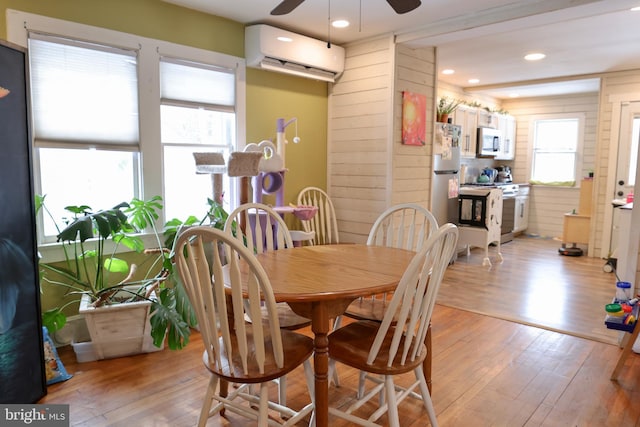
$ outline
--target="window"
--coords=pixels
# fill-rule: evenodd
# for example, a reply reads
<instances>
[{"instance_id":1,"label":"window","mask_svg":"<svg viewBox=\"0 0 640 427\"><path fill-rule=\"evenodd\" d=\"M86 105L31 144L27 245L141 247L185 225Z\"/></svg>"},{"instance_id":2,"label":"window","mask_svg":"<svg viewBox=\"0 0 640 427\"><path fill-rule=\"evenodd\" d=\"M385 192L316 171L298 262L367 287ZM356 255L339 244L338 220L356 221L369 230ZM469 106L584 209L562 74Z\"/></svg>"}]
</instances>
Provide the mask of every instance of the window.
<instances>
[{"instance_id":1,"label":"window","mask_svg":"<svg viewBox=\"0 0 640 427\"><path fill-rule=\"evenodd\" d=\"M94 208L107 208L138 195L138 110L136 52L34 33L29 33L29 43L34 143L39 171L37 175L39 192L46 195L46 203L53 216L59 219L69 214L63 208L68 205L88 204ZM53 236L57 234L53 220L44 216L44 236Z\"/></svg>"},{"instance_id":2,"label":"window","mask_svg":"<svg viewBox=\"0 0 640 427\"><path fill-rule=\"evenodd\" d=\"M193 152L222 152L227 159L234 146L235 136L235 109L234 74L231 70L167 58L162 58L160 65L161 97L161 140L163 149L164 165L165 214L167 218L178 218L184 220L190 215L206 213L207 199L213 197L212 179L210 175L196 174ZM229 199L232 188L229 184L229 179L223 179L225 199Z\"/></svg>"},{"instance_id":3,"label":"window","mask_svg":"<svg viewBox=\"0 0 640 427\"><path fill-rule=\"evenodd\" d=\"M212 181L210 175L196 175L193 152L219 151L225 154L245 148L245 59L201 49L12 10L7 19L7 35L10 42L29 48L34 146L34 186L37 193L46 195L47 206L58 219L65 214L64 205L87 203L95 210L109 208L134 196L146 199L159 194L164 198L164 217L158 220L159 227L169 219L203 215L207 208L206 199L212 196ZM46 224L46 216L39 219L39 243L53 242L57 233L52 222ZM237 181L225 181L225 199L229 210L237 205Z\"/></svg>"},{"instance_id":4,"label":"window","mask_svg":"<svg viewBox=\"0 0 640 427\"><path fill-rule=\"evenodd\" d=\"M532 150L531 181L540 184L575 185L577 175L580 171L579 154L582 145L583 125L583 118L574 116L540 118L534 119L532 123L533 139Z\"/></svg>"},{"instance_id":5,"label":"window","mask_svg":"<svg viewBox=\"0 0 640 427\"><path fill-rule=\"evenodd\" d=\"M637 162L638 145L640 138L640 118L634 116L632 127L632 134L630 143L631 145L629 159L629 168L628 172L627 185L633 187L635 185Z\"/></svg>"}]
</instances>

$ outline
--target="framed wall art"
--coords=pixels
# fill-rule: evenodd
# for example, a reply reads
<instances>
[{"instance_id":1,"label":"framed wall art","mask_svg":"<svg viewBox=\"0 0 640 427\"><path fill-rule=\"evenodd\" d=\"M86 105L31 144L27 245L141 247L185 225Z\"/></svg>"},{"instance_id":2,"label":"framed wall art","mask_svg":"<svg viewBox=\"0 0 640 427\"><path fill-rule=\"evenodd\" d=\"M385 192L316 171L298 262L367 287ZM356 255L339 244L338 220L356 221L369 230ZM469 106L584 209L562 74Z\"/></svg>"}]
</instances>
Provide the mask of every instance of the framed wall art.
<instances>
[{"instance_id":1,"label":"framed wall art","mask_svg":"<svg viewBox=\"0 0 640 427\"><path fill-rule=\"evenodd\" d=\"M402 143L406 145L415 145L420 146L425 145L426 133L426 95L403 91L402 114Z\"/></svg>"}]
</instances>

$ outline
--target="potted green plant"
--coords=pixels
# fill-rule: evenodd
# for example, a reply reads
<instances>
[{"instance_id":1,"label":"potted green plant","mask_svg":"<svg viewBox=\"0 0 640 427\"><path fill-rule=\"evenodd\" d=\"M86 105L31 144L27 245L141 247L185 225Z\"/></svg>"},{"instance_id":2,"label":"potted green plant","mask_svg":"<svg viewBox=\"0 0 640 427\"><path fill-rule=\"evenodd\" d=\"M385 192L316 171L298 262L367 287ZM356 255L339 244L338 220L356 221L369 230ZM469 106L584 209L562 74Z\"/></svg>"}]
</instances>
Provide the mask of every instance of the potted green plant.
<instances>
[{"instance_id":1,"label":"potted green plant","mask_svg":"<svg viewBox=\"0 0 640 427\"><path fill-rule=\"evenodd\" d=\"M437 106L437 122L441 122L446 123L450 114L454 112L459 105L465 102L462 100L450 98L448 96L444 96L439 99Z\"/></svg>"},{"instance_id":2,"label":"potted green plant","mask_svg":"<svg viewBox=\"0 0 640 427\"><path fill-rule=\"evenodd\" d=\"M228 215L220 202L207 198L209 209L201 219L191 215L184 221L174 218L166 223L163 232L165 240L163 248L164 260L164 269L169 280L157 282L158 290L158 301L153 303L151 309L151 333L155 346L160 345L167 337L167 343L170 349L176 349L181 348L188 343L190 329L185 329L181 327L183 321L190 326L195 326L197 321L183 286L174 268L173 260L174 252L174 243L178 235L184 228L206 224L223 231ZM231 228L235 230L235 222Z\"/></svg>"},{"instance_id":3,"label":"potted green plant","mask_svg":"<svg viewBox=\"0 0 640 427\"><path fill-rule=\"evenodd\" d=\"M130 203L121 203L110 209L95 212L87 205L69 206L65 209L73 215L64 228L56 225L65 259L60 263L41 263L41 282L64 287L69 294L77 295L93 342L107 329L115 330L132 342L131 332L135 329L133 322L142 332L135 344L120 346L110 341L98 349L98 358L114 357L131 353L135 347L141 352L154 350L150 344L152 336L154 348L162 348L166 336L169 347L173 349L181 348L188 343L190 329L195 323L195 316L179 284L171 280L173 268L170 257L170 247L166 247L155 224L162 206L160 197L156 196L147 201L134 198ZM63 309L66 305L77 302L77 298L62 307L58 307L43 313L43 324L53 331L64 326L66 319ZM143 254L144 272L134 263L129 263L118 254L123 246L130 252ZM147 317L142 322L132 321L120 312L125 308L135 307ZM93 316L104 312L117 313L116 320L107 320L104 328L99 324L91 324ZM145 249L140 233L146 229L151 229L155 240L152 249ZM51 217L44 203L45 196L36 196L36 210L42 209Z\"/></svg>"}]
</instances>

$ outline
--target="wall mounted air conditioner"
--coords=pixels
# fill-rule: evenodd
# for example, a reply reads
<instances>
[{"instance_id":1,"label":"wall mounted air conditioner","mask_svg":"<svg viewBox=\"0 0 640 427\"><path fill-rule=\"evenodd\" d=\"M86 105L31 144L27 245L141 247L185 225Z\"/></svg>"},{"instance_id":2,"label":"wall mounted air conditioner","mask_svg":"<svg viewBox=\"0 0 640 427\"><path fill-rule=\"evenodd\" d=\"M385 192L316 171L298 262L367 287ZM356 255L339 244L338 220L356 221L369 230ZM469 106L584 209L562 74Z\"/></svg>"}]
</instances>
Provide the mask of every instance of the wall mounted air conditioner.
<instances>
[{"instance_id":1,"label":"wall mounted air conditioner","mask_svg":"<svg viewBox=\"0 0 640 427\"><path fill-rule=\"evenodd\" d=\"M245 30L245 54L247 66L275 71L324 81L333 82L343 72L345 55L344 48L331 44L330 48L322 41L298 34L262 24L247 26Z\"/></svg>"}]
</instances>

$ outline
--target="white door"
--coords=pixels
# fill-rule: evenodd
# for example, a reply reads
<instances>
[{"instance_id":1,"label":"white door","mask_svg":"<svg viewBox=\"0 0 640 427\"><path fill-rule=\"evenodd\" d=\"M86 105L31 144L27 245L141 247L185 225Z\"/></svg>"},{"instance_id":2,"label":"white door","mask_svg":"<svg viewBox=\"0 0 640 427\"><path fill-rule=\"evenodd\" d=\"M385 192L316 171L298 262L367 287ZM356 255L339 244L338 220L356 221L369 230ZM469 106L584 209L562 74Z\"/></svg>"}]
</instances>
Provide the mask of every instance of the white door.
<instances>
[{"instance_id":1,"label":"white door","mask_svg":"<svg viewBox=\"0 0 640 427\"><path fill-rule=\"evenodd\" d=\"M626 195L633 191L635 181L639 133L640 127L640 102L631 102L623 105L621 109L620 135L615 192L614 198L626 198Z\"/></svg>"},{"instance_id":2,"label":"white door","mask_svg":"<svg viewBox=\"0 0 640 427\"><path fill-rule=\"evenodd\" d=\"M616 179L614 190L613 199L626 200L628 194L633 193L635 182L638 153L638 145L640 137L640 102L629 102L623 104L621 108L620 127L618 153L616 172ZM611 238L611 252L615 252L618 247L619 223L619 214L614 209Z\"/></svg>"}]
</instances>

